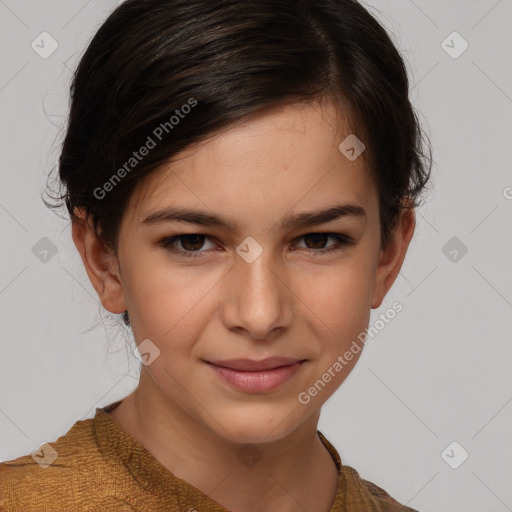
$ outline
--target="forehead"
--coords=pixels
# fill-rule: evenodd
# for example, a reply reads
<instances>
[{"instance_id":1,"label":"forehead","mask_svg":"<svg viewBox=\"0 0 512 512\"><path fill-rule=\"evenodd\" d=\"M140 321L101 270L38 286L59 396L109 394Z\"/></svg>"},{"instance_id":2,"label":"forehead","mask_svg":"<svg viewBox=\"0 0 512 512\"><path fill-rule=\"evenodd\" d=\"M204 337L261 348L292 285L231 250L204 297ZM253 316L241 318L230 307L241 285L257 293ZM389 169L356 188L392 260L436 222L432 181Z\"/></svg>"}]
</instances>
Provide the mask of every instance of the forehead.
<instances>
[{"instance_id":1,"label":"forehead","mask_svg":"<svg viewBox=\"0 0 512 512\"><path fill-rule=\"evenodd\" d=\"M327 203L356 202L368 209L376 199L376 194L362 157L351 161L337 148L350 134L349 126L332 102L306 104L292 104L278 107L228 129L212 138L190 147L150 174L138 185L129 203L125 217L128 223L141 224L148 214L173 205L205 209L231 216L236 215L240 221L262 219L264 211L276 220L293 208L314 209Z\"/></svg>"}]
</instances>

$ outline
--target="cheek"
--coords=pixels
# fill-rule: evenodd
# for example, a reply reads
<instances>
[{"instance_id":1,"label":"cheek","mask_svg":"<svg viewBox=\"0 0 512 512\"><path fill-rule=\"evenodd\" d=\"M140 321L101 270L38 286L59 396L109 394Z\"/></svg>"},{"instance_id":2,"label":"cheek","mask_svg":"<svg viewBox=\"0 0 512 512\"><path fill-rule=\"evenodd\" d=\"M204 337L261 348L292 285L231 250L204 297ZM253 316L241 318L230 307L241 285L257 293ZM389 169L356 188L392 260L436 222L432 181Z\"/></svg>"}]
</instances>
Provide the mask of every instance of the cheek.
<instances>
[{"instance_id":1,"label":"cheek","mask_svg":"<svg viewBox=\"0 0 512 512\"><path fill-rule=\"evenodd\" d=\"M305 280L303 276L292 288L306 308L305 312L314 324L318 326L318 335L322 334L321 338L329 340L339 348L367 327L370 315L370 304L373 279L371 262L353 257L337 267L333 267L326 271L317 272L308 275Z\"/></svg>"},{"instance_id":2,"label":"cheek","mask_svg":"<svg viewBox=\"0 0 512 512\"><path fill-rule=\"evenodd\" d=\"M155 339L155 343L160 344L164 347L173 340L186 344L187 338L194 339L194 333L199 333L204 327L203 323L208 319L208 315L205 311L211 297L223 276L226 272L213 267L209 269L179 268L161 263L150 265L141 272L139 268L133 268L130 274L130 279L125 289L126 293L130 298L129 304L133 330L135 338L138 342L144 338Z\"/></svg>"},{"instance_id":3,"label":"cheek","mask_svg":"<svg viewBox=\"0 0 512 512\"><path fill-rule=\"evenodd\" d=\"M371 274L362 260L357 264L341 266L336 270L325 275L317 275L301 286L301 297L307 306L304 310L308 318L309 330L313 335L309 341L310 345L315 347L316 361L305 374L298 400L300 404L309 403L312 408L319 407L333 394L348 376L356 365L364 349L364 333L370 319L370 310Z\"/></svg>"},{"instance_id":4,"label":"cheek","mask_svg":"<svg viewBox=\"0 0 512 512\"><path fill-rule=\"evenodd\" d=\"M133 258L133 262L127 273L128 280L123 283L129 302L130 317L135 340L139 343L148 337L163 349L171 344L176 354L183 350L206 329L216 309L212 304L222 304L225 288L221 280L230 273L228 268L213 265L209 267L177 266L161 261L159 257L141 270L141 257ZM339 353L368 326L370 311L370 298L373 279L372 266L367 248L361 247L341 260L337 265L319 265L312 264L310 268L290 273L285 281L291 281L287 285L296 297L296 316L299 323L306 318L316 342L325 344L325 354Z\"/></svg>"}]
</instances>

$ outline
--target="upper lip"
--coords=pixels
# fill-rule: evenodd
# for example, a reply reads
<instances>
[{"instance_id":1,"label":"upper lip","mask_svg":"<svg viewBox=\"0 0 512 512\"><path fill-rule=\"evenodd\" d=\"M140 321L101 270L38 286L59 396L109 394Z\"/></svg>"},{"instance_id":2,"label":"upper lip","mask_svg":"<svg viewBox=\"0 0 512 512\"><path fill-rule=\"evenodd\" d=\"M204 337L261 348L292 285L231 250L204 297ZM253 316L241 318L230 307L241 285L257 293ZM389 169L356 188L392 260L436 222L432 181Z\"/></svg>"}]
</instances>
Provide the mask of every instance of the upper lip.
<instances>
[{"instance_id":1,"label":"upper lip","mask_svg":"<svg viewBox=\"0 0 512 512\"><path fill-rule=\"evenodd\" d=\"M305 360L287 357L282 357L276 356L274 357L270 357L262 360L240 359L209 361L208 362L215 365L239 371L259 371L275 369L277 367L294 365Z\"/></svg>"}]
</instances>

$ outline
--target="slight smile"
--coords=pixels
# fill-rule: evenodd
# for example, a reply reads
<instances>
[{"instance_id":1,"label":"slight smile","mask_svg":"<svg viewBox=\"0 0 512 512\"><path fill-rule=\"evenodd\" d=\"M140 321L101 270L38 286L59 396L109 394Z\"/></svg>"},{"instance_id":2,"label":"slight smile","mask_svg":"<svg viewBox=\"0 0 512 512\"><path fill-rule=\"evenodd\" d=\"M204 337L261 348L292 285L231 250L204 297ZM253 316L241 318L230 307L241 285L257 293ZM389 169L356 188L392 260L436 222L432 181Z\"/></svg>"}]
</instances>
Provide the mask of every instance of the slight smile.
<instances>
[{"instance_id":1,"label":"slight smile","mask_svg":"<svg viewBox=\"0 0 512 512\"><path fill-rule=\"evenodd\" d=\"M272 357L262 360L241 359L218 361L206 361L219 377L240 391L248 393L262 393L274 391L276 389L293 376L307 359L297 359L282 357Z\"/></svg>"}]
</instances>

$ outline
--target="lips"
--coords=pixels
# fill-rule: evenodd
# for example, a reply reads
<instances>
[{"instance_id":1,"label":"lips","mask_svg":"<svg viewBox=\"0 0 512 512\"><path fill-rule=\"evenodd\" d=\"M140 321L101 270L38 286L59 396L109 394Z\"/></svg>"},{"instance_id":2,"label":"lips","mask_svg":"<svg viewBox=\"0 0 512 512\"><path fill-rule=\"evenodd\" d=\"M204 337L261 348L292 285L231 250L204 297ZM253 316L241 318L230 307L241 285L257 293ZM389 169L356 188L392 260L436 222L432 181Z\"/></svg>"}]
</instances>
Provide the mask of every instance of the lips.
<instances>
[{"instance_id":1,"label":"lips","mask_svg":"<svg viewBox=\"0 0 512 512\"><path fill-rule=\"evenodd\" d=\"M261 360L243 359L220 360L214 361L208 361L209 363L219 367L226 368L237 371L255 372L262 371L266 371L285 366L291 366L304 361L304 359L299 359L287 357L275 356Z\"/></svg>"},{"instance_id":2,"label":"lips","mask_svg":"<svg viewBox=\"0 0 512 512\"><path fill-rule=\"evenodd\" d=\"M207 361L209 367L213 370L213 374L232 389L246 393L270 393L276 391L299 372L302 365L306 360L286 357L280 357L276 356L261 360L243 359L222 360L214 361Z\"/></svg>"}]
</instances>

